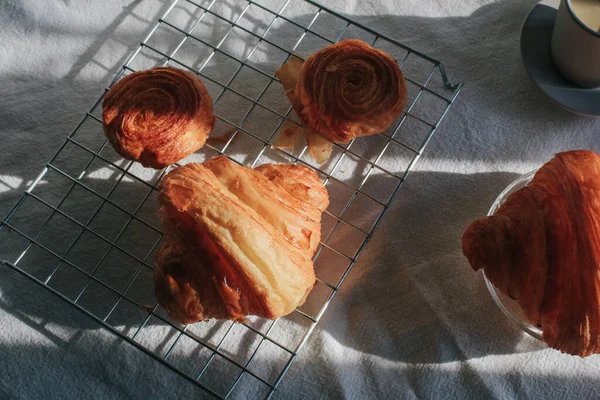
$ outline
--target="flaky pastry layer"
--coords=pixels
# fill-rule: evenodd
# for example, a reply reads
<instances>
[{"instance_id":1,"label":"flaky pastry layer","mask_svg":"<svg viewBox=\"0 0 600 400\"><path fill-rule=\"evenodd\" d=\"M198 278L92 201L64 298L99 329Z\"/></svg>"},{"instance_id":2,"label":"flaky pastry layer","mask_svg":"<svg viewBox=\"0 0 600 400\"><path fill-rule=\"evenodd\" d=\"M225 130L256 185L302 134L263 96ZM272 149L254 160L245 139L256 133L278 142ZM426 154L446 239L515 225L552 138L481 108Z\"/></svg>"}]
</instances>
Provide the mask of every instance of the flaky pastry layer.
<instances>
[{"instance_id":1,"label":"flaky pastry layer","mask_svg":"<svg viewBox=\"0 0 600 400\"><path fill-rule=\"evenodd\" d=\"M164 244L160 250L155 268L155 291L160 304L175 318L186 324L208 318L226 318L241 321L248 315L275 318L288 314L304 301L315 281L315 277L311 258L319 242L321 214L328 205L328 196L325 188L314 171L304 166L267 164L254 169L237 165L223 155L201 164L188 164L171 171L161 182L160 200L161 206L160 213L165 233Z\"/></svg>"},{"instance_id":2,"label":"flaky pastry layer","mask_svg":"<svg viewBox=\"0 0 600 400\"><path fill-rule=\"evenodd\" d=\"M600 156L590 151L571 151L558 154L541 168L527 186L512 194L494 215L474 222L466 231L463 238L463 252L475 270L483 269L489 280L501 291L517 301L530 321L539 326L548 345L563 352L583 357L600 351Z\"/></svg>"},{"instance_id":3,"label":"flaky pastry layer","mask_svg":"<svg viewBox=\"0 0 600 400\"><path fill-rule=\"evenodd\" d=\"M406 103L406 84L403 74L395 60L385 52L374 48L359 40L343 40L325 48L307 58L303 65L295 91L303 104L302 120L319 133L336 142L346 143L356 137L383 132L400 116Z\"/></svg>"},{"instance_id":4,"label":"flaky pastry layer","mask_svg":"<svg viewBox=\"0 0 600 400\"><path fill-rule=\"evenodd\" d=\"M215 122L212 110L212 100L202 81L195 75L190 72L170 67L159 67L148 70L135 72L122 79L109 90L103 101L103 121L105 134L116 151L125 158L139 162L145 166L159 169L177 162L202 147Z\"/></svg>"}]
</instances>

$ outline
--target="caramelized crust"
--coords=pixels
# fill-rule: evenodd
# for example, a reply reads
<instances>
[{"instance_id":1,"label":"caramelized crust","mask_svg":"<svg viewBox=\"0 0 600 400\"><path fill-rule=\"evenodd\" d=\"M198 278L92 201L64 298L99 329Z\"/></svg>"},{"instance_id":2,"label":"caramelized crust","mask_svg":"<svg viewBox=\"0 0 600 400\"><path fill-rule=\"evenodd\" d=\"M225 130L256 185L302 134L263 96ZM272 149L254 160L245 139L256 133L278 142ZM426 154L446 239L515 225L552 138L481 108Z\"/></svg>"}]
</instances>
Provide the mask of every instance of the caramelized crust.
<instances>
[{"instance_id":1,"label":"caramelized crust","mask_svg":"<svg viewBox=\"0 0 600 400\"><path fill-rule=\"evenodd\" d=\"M180 69L169 67L162 67L132 73L115 84L107 94L103 102L103 114L104 132L114 149L125 158L139 162L145 166L159 169L179 161L202 147L215 122L212 110L212 100L202 81L194 74Z\"/></svg>"},{"instance_id":2,"label":"caramelized crust","mask_svg":"<svg viewBox=\"0 0 600 400\"><path fill-rule=\"evenodd\" d=\"M288 314L304 301L315 281L312 258L320 237L321 212L329 205L327 192L314 171L306 167L294 165L266 165L253 169L237 165L221 155L203 164L188 164L172 171L162 180L160 195L160 213L165 233L164 243L158 254L155 270L155 293L161 305L175 318L186 324L209 318L225 318L242 321L250 314L273 319Z\"/></svg>"},{"instance_id":3,"label":"caramelized crust","mask_svg":"<svg viewBox=\"0 0 600 400\"><path fill-rule=\"evenodd\" d=\"M558 154L538 171L529 185L512 194L494 215L474 222L466 231L463 238L463 251L474 270L483 269L491 282L501 291L518 301L526 316L543 330L543 338L550 346L563 352L584 357L600 351L600 156L590 151L571 151Z\"/></svg>"},{"instance_id":4,"label":"caramelized crust","mask_svg":"<svg viewBox=\"0 0 600 400\"><path fill-rule=\"evenodd\" d=\"M406 81L396 61L386 53L374 48L359 40L345 40L327 47L309 56L303 64L296 90L303 106L302 117L303 121L316 131L334 141L345 143L356 137L378 133L386 130L396 118L400 116L406 103Z\"/></svg>"}]
</instances>

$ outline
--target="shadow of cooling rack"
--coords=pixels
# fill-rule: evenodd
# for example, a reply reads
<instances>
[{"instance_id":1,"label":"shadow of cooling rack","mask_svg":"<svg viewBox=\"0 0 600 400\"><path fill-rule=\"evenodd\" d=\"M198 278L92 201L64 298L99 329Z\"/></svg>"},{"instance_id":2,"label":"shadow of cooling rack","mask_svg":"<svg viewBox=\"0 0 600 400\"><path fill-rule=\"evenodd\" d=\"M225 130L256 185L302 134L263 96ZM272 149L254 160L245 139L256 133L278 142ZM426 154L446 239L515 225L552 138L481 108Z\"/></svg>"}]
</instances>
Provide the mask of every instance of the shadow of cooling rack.
<instances>
[{"instance_id":1,"label":"shadow of cooling rack","mask_svg":"<svg viewBox=\"0 0 600 400\"><path fill-rule=\"evenodd\" d=\"M451 84L441 63L311 1L291 0L256 1L245 0L175 1L116 75L111 85L133 71L167 64L191 70L203 79L213 98L217 123L211 137L218 138L182 162L202 161L222 153L241 164L253 166L268 162L298 163L314 167L328 188L332 204L323 216L323 238L314 259L317 282L306 303L289 316L273 321L252 317L245 323L214 321L184 326L169 320L152 295L152 261L162 237L157 217L157 183L166 172L147 169L119 157L107 143L101 129L101 95L0 225L0 256L4 267L12 268L81 310L109 330L219 398L263 398L271 396L373 234L386 211L463 86ZM304 57L329 44L348 38L359 38L391 54L401 66L408 81L408 105L403 115L386 132L334 147L331 159L323 165L316 164L307 154L305 143L288 150L273 149L270 144L285 120L296 118L273 72L293 54Z\"/></svg>"}]
</instances>

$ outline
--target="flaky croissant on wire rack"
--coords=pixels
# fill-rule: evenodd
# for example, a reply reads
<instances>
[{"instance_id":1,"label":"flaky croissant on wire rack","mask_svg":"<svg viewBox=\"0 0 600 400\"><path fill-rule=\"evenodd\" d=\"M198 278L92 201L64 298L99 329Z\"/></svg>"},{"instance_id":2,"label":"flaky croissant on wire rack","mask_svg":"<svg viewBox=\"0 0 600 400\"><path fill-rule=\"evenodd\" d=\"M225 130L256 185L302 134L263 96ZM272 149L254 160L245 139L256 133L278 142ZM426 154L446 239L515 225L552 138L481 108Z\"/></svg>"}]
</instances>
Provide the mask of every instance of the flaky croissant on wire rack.
<instances>
[{"instance_id":1,"label":"flaky croissant on wire rack","mask_svg":"<svg viewBox=\"0 0 600 400\"><path fill-rule=\"evenodd\" d=\"M397 62L389 55L383 51L373 48L361 40L345 40L327 47L308 57L303 65L296 88L296 92L303 106L301 118L308 126L335 142L345 143L358 136L369 135L385 131L402 112L406 102L406 82Z\"/></svg>"},{"instance_id":2,"label":"flaky croissant on wire rack","mask_svg":"<svg viewBox=\"0 0 600 400\"><path fill-rule=\"evenodd\" d=\"M204 145L205 141L215 122L212 110L212 100L202 81L195 75L190 72L170 67L159 67L148 70L135 72L122 79L109 90L103 102L103 114L104 132L114 149L125 158L139 162L144 166L159 169L174 163L193 153Z\"/></svg>"},{"instance_id":3,"label":"flaky croissant on wire rack","mask_svg":"<svg viewBox=\"0 0 600 400\"><path fill-rule=\"evenodd\" d=\"M187 164L168 173L161 183L159 200L161 204L160 214L165 234L163 245L158 254L154 272L155 293L160 303L172 317L183 323L190 323L210 318L227 319L243 321L248 314L272 319L288 314L304 301L315 282L312 258L320 239L321 214L329 204L327 191L315 172L307 167L296 165L263 165L254 169L237 165L222 155L201 164Z\"/></svg>"},{"instance_id":4,"label":"flaky croissant on wire rack","mask_svg":"<svg viewBox=\"0 0 600 400\"><path fill-rule=\"evenodd\" d=\"M541 168L527 186L512 194L494 215L474 222L465 233L463 239L463 252L475 270L483 269L487 277L500 291L517 300L529 320L543 331L543 339L550 346L563 352L583 357L600 352L600 156L590 151L571 151L558 154Z\"/></svg>"}]
</instances>

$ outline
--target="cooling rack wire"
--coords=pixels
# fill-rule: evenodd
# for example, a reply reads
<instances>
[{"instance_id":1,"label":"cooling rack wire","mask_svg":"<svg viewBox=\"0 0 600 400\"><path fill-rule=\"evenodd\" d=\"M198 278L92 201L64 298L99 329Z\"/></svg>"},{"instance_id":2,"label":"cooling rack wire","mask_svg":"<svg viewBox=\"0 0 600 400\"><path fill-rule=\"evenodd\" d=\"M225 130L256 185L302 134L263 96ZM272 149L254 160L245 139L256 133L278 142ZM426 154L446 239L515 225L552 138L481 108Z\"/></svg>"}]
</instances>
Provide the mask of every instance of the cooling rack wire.
<instances>
[{"instance_id":1,"label":"cooling rack wire","mask_svg":"<svg viewBox=\"0 0 600 400\"><path fill-rule=\"evenodd\" d=\"M450 84L442 63L312 1L292 0L175 0L106 88L131 72L159 65L171 65L193 71L203 79L214 101L217 122L211 136L219 138L182 162L202 161L223 153L239 164L254 166L267 162L300 163L314 168L327 186L332 204L323 216L322 241L314 257L317 282L306 303L289 316L273 321L253 317L243 324L226 321L213 321L185 326L170 321L154 299L152 285L152 264L162 236L157 217L157 184L168 169L156 172L120 158L112 149L102 133L101 108L102 94L0 224L0 257L3 267L12 268L87 314L111 332L219 398L268 398L273 394L373 234L386 211L461 90L462 84ZM330 161L318 166L309 156L304 142L289 150L274 149L270 144L286 119L297 120L274 73L292 54L305 57L328 44L355 37L389 53L398 61L408 81L408 105L403 115L385 132L344 145L335 145Z\"/></svg>"}]
</instances>

